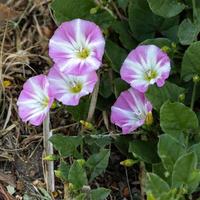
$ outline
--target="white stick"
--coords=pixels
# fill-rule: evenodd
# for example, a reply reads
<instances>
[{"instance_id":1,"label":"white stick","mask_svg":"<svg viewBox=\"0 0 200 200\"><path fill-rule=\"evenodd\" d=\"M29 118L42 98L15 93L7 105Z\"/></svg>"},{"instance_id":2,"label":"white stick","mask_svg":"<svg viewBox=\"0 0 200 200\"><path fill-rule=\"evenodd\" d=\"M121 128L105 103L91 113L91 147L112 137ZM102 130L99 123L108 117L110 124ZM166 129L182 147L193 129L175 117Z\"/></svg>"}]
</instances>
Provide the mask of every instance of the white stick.
<instances>
[{"instance_id":1,"label":"white stick","mask_svg":"<svg viewBox=\"0 0 200 200\"><path fill-rule=\"evenodd\" d=\"M50 117L49 112L43 123L43 135L44 153L45 157L49 155L53 154L53 146L48 140L52 135L52 131L50 131ZM54 168L54 162L52 161L44 161L45 167L45 180L47 188L47 191L51 193L54 191L55 191L55 185Z\"/></svg>"}]
</instances>

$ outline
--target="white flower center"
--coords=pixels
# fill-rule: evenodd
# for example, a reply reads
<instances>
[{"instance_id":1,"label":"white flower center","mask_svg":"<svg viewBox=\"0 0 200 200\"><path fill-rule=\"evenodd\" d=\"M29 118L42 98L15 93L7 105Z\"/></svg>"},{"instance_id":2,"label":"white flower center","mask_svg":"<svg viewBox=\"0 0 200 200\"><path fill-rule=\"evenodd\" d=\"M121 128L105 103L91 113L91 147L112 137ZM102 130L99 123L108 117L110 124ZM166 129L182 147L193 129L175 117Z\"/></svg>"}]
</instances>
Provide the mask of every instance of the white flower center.
<instances>
[{"instance_id":1,"label":"white flower center","mask_svg":"<svg viewBox=\"0 0 200 200\"><path fill-rule=\"evenodd\" d=\"M90 50L87 48L82 48L78 51L77 56L78 58L82 59L86 59L90 54Z\"/></svg>"},{"instance_id":2,"label":"white flower center","mask_svg":"<svg viewBox=\"0 0 200 200\"><path fill-rule=\"evenodd\" d=\"M144 75L144 78L145 80L150 82L151 80L156 78L158 74L155 70L151 69L149 70L147 70Z\"/></svg>"}]
</instances>

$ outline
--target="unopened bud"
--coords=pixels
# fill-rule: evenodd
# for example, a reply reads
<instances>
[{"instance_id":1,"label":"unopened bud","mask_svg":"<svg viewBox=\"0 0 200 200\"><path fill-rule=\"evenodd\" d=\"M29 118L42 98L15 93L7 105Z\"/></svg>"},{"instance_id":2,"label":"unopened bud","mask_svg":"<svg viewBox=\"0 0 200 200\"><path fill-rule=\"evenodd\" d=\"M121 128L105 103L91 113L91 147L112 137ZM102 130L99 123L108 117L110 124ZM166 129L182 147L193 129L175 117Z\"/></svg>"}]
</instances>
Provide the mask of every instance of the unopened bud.
<instances>
[{"instance_id":1,"label":"unopened bud","mask_svg":"<svg viewBox=\"0 0 200 200\"><path fill-rule=\"evenodd\" d=\"M193 81L194 83L198 83L200 80L200 79L199 75L194 75L193 77Z\"/></svg>"},{"instance_id":2,"label":"unopened bud","mask_svg":"<svg viewBox=\"0 0 200 200\"><path fill-rule=\"evenodd\" d=\"M166 46L164 46L161 48L163 52L168 53L170 52L170 47Z\"/></svg>"},{"instance_id":3,"label":"unopened bud","mask_svg":"<svg viewBox=\"0 0 200 200\"><path fill-rule=\"evenodd\" d=\"M139 162L137 160L127 159L125 160L120 162L120 164L126 167L132 167L135 163Z\"/></svg>"},{"instance_id":4,"label":"unopened bud","mask_svg":"<svg viewBox=\"0 0 200 200\"><path fill-rule=\"evenodd\" d=\"M89 130L94 130L94 126L89 122L82 120L80 120L80 122L83 126L85 128Z\"/></svg>"},{"instance_id":5,"label":"unopened bud","mask_svg":"<svg viewBox=\"0 0 200 200\"><path fill-rule=\"evenodd\" d=\"M54 101L51 106L51 109L55 109L57 106L57 105L56 101Z\"/></svg>"},{"instance_id":6,"label":"unopened bud","mask_svg":"<svg viewBox=\"0 0 200 200\"><path fill-rule=\"evenodd\" d=\"M166 178L170 176L170 174L167 170L164 174L164 175Z\"/></svg>"},{"instance_id":7,"label":"unopened bud","mask_svg":"<svg viewBox=\"0 0 200 200\"><path fill-rule=\"evenodd\" d=\"M96 14L99 8L98 6L90 9L90 14L94 15L95 14Z\"/></svg>"},{"instance_id":8,"label":"unopened bud","mask_svg":"<svg viewBox=\"0 0 200 200\"><path fill-rule=\"evenodd\" d=\"M152 193L148 193L147 196L147 200L156 200Z\"/></svg>"},{"instance_id":9,"label":"unopened bud","mask_svg":"<svg viewBox=\"0 0 200 200\"><path fill-rule=\"evenodd\" d=\"M185 99L185 94L183 93L184 94L180 94L178 98L180 102L183 102Z\"/></svg>"},{"instance_id":10,"label":"unopened bud","mask_svg":"<svg viewBox=\"0 0 200 200\"><path fill-rule=\"evenodd\" d=\"M56 177L61 179L62 178L62 174L60 170L54 170L55 175Z\"/></svg>"},{"instance_id":11,"label":"unopened bud","mask_svg":"<svg viewBox=\"0 0 200 200\"><path fill-rule=\"evenodd\" d=\"M58 155L50 154L51 155L47 155L47 156L42 159L44 160L51 161L58 160L59 156Z\"/></svg>"},{"instance_id":12,"label":"unopened bud","mask_svg":"<svg viewBox=\"0 0 200 200\"><path fill-rule=\"evenodd\" d=\"M81 165L79 166L83 166L84 165L86 161L83 159L78 159L77 162Z\"/></svg>"},{"instance_id":13,"label":"unopened bud","mask_svg":"<svg viewBox=\"0 0 200 200\"><path fill-rule=\"evenodd\" d=\"M145 120L145 124L149 126L153 124L153 117L152 112L148 112Z\"/></svg>"}]
</instances>

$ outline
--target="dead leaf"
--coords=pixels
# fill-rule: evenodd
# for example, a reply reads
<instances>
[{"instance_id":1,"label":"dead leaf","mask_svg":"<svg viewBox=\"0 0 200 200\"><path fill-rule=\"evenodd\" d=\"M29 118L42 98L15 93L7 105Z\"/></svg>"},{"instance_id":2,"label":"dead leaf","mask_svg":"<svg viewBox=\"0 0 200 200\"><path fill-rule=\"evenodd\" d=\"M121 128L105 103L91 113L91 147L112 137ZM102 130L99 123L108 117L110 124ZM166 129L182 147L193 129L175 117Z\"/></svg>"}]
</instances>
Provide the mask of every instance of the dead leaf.
<instances>
[{"instance_id":1,"label":"dead leaf","mask_svg":"<svg viewBox=\"0 0 200 200\"><path fill-rule=\"evenodd\" d=\"M13 20L18 16L18 12L13 9L2 3L0 3L0 25L4 22L8 20Z\"/></svg>"}]
</instances>

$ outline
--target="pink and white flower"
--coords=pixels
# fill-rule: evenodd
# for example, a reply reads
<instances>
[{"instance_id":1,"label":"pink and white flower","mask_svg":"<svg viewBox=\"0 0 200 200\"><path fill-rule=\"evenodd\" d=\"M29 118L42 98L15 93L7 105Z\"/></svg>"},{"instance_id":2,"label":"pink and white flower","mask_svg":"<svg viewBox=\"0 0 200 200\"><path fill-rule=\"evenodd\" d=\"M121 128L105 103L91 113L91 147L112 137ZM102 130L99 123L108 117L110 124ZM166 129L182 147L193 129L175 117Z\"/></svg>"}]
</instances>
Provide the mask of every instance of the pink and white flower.
<instances>
[{"instance_id":1,"label":"pink and white flower","mask_svg":"<svg viewBox=\"0 0 200 200\"><path fill-rule=\"evenodd\" d=\"M41 124L45 118L52 104L54 99L52 95L47 77L44 75L38 75L28 79L23 86L23 89L20 94L17 103L19 115L22 120L22 121L27 122L29 121L32 125L36 125L37 126Z\"/></svg>"},{"instance_id":2,"label":"pink and white flower","mask_svg":"<svg viewBox=\"0 0 200 200\"><path fill-rule=\"evenodd\" d=\"M62 23L55 32L50 40L49 45L49 55L53 60L55 62L56 66L60 71L77 75L84 73L88 73L98 69L102 63L102 59L105 45L105 41L102 34L100 29L97 25L92 22L80 19L76 19L71 21Z\"/></svg>"},{"instance_id":3,"label":"pink and white flower","mask_svg":"<svg viewBox=\"0 0 200 200\"><path fill-rule=\"evenodd\" d=\"M129 133L135 130L146 122L148 124L149 118L152 122L152 115L151 110L152 112L152 107L151 103L147 100L143 93L142 93L138 91L133 88L130 88L129 90L122 92L115 103L111 108L111 122L118 126L122 128L122 132L125 134Z\"/></svg>"},{"instance_id":4,"label":"pink and white flower","mask_svg":"<svg viewBox=\"0 0 200 200\"><path fill-rule=\"evenodd\" d=\"M49 81L51 85L52 91L55 98L59 101L60 101L65 105L69 105L74 106L79 104L79 101L81 97L87 95L92 92L96 83L98 79L97 75L94 71L84 75L74 75L61 72L60 72L55 66L50 69L50 71L48 75Z\"/></svg>"},{"instance_id":5,"label":"pink and white flower","mask_svg":"<svg viewBox=\"0 0 200 200\"><path fill-rule=\"evenodd\" d=\"M122 79L129 83L132 87L140 91L141 92L146 92L148 88L149 85L156 83L158 87L162 87L164 85L165 81L169 76L170 70L171 69L170 64L170 60L166 53L161 50L161 49L154 45L143 45L139 46L130 52L128 56L125 60L121 68L120 74L121 74Z\"/></svg>"}]
</instances>

